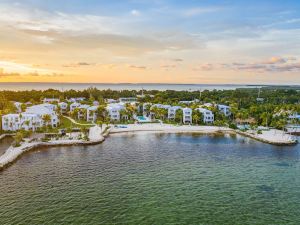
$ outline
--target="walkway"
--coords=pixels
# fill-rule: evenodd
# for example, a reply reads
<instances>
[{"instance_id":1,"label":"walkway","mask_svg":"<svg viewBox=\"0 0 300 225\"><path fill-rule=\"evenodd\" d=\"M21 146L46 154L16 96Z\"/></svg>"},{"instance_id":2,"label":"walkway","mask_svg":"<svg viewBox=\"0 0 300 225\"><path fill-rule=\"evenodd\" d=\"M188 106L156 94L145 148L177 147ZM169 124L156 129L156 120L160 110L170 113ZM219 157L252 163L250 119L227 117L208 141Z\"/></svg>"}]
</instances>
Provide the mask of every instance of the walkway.
<instances>
[{"instance_id":1,"label":"walkway","mask_svg":"<svg viewBox=\"0 0 300 225\"><path fill-rule=\"evenodd\" d=\"M89 123L87 124L79 123L72 118L67 116L62 116L65 118L70 120L73 124L83 126L93 126L96 124L94 123Z\"/></svg>"}]
</instances>

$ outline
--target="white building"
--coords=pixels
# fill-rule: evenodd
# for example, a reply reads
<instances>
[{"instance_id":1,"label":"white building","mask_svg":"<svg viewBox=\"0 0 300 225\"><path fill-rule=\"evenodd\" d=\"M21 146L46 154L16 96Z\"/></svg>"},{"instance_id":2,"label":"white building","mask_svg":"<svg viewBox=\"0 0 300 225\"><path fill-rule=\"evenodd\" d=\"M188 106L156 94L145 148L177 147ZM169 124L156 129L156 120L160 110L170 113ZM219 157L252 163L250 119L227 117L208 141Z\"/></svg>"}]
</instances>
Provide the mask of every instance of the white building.
<instances>
[{"instance_id":1,"label":"white building","mask_svg":"<svg viewBox=\"0 0 300 225\"><path fill-rule=\"evenodd\" d=\"M125 106L123 104L111 103L113 104L108 104L106 108L109 114L111 120L114 121L119 121L120 119L120 111L123 109L125 109Z\"/></svg>"},{"instance_id":2,"label":"white building","mask_svg":"<svg viewBox=\"0 0 300 225\"><path fill-rule=\"evenodd\" d=\"M230 106L222 105L218 105L218 110L222 112L226 117L231 115Z\"/></svg>"},{"instance_id":3,"label":"white building","mask_svg":"<svg viewBox=\"0 0 300 225\"><path fill-rule=\"evenodd\" d=\"M58 103L58 104L60 108L61 113L66 113L68 108L68 104L64 102L62 102Z\"/></svg>"},{"instance_id":4,"label":"white building","mask_svg":"<svg viewBox=\"0 0 300 225\"><path fill-rule=\"evenodd\" d=\"M97 118L97 112L98 106L92 106L88 108L87 109L87 121L91 122L95 122Z\"/></svg>"},{"instance_id":5,"label":"white building","mask_svg":"<svg viewBox=\"0 0 300 225\"><path fill-rule=\"evenodd\" d=\"M7 114L2 116L2 129L5 131L15 131L20 129L20 123L21 119L19 114Z\"/></svg>"},{"instance_id":6,"label":"white building","mask_svg":"<svg viewBox=\"0 0 300 225\"><path fill-rule=\"evenodd\" d=\"M200 101L197 99L193 99L195 100L187 101L179 101L180 104L184 104L189 105L194 103L198 103Z\"/></svg>"},{"instance_id":7,"label":"white building","mask_svg":"<svg viewBox=\"0 0 300 225\"><path fill-rule=\"evenodd\" d=\"M60 102L59 98L44 98L43 101L43 103L59 103Z\"/></svg>"},{"instance_id":8,"label":"white building","mask_svg":"<svg viewBox=\"0 0 300 225\"><path fill-rule=\"evenodd\" d=\"M184 108L182 109L183 113L183 123L186 124L191 124L192 122L192 109L190 108Z\"/></svg>"},{"instance_id":9,"label":"white building","mask_svg":"<svg viewBox=\"0 0 300 225\"><path fill-rule=\"evenodd\" d=\"M42 104L31 106L32 107L44 107L50 110L51 111L55 111L57 108L57 106L53 104L45 103L43 104ZM29 106L28 108L30 108Z\"/></svg>"},{"instance_id":10,"label":"white building","mask_svg":"<svg viewBox=\"0 0 300 225\"><path fill-rule=\"evenodd\" d=\"M79 120L83 120L87 118L85 118L87 115L87 109L91 106L84 104L82 105L81 105L77 108L79 109L78 114L78 118Z\"/></svg>"},{"instance_id":11,"label":"white building","mask_svg":"<svg viewBox=\"0 0 300 225\"><path fill-rule=\"evenodd\" d=\"M22 111L22 105L23 103L18 102L14 102L14 106L16 107L17 111L17 113L21 113Z\"/></svg>"},{"instance_id":12,"label":"white building","mask_svg":"<svg viewBox=\"0 0 300 225\"><path fill-rule=\"evenodd\" d=\"M59 122L59 120L55 112L55 111L52 110L44 106L44 104L40 104L42 105L37 105L29 107L28 107L24 113L14 114L9 114L2 116L2 129L8 131L16 131L21 129L30 130L36 130L36 128L39 128L45 125L46 125L44 119L43 121L44 115L48 115L50 116L50 120L49 124L53 127L57 127Z\"/></svg>"},{"instance_id":13,"label":"white building","mask_svg":"<svg viewBox=\"0 0 300 225\"><path fill-rule=\"evenodd\" d=\"M207 107L211 107L215 106L211 103L206 103L204 104L203 105L203 106Z\"/></svg>"},{"instance_id":14,"label":"white building","mask_svg":"<svg viewBox=\"0 0 300 225\"><path fill-rule=\"evenodd\" d=\"M177 110L181 109L183 107L177 106L173 106L169 108L168 111L168 119L173 120L176 118L176 114Z\"/></svg>"},{"instance_id":15,"label":"white building","mask_svg":"<svg viewBox=\"0 0 300 225\"><path fill-rule=\"evenodd\" d=\"M83 97L74 97L76 98L71 98L67 100L68 102L77 103L75 102L79 103L85 100L87 98Z\"/></svg>"},{"instance_id":16,"label":"white building","mask_svg":"<svg viewBox=\"0 0 300 225\"><path fill-rule=\"evenodd\" d=\"M41 124L39 125L43 126L45 124L43 120L43 117L46 115L50 115L51 119L50 124L48 124L52 126L53 127L57 127L59 123L59 120L57 115L55 111L56 107L55 109L56 106L55 105L47 104L41 104L39 105L35 105L27 108L25 112L25 113L30 114L36 114L40 119L41 120ZM55 107L53 107L54 105Z\"/></svg>"},{"instance_id":17,"label":"white building","mask_svg":"<svg viewBox=\"0 0 300 225\"><path fill-rule=\"evenodd\" d=\"M70 107L70 112L71 112L75 111L73 110L80 107L82 105L79 103L75 102L71 104Z\"/></svg>"},{"instance_id":18,"label":"white building","mask_svg":"<svg viewBox=\"0 0 300 225\"><path fill-rule=\"evenodd\" d=\"M105 102L109 104L116 103L118 102L118 100L112 99L105 99Z\"/></svg>"},{"instance_id":19,"label":"white building","mask_svg":"<svg viewBox=\"0 0 300 225\"><path fill-rule=\"evenodd\" d=\"M214 121L214 116L213 112L205 108L199 108L195 110L199 110L197 111L201 112L203 121L205 123L213 123Z\"/></svg>"},{"instance_id":20,"label":"white building","mask_svg":"<svg viewBox=\"0 0 300 225\"><path fill-rule=\"evenodd\" d=\"M137 102L137 98L135 97L130 97L126 98L119 98L119 102L122 103L133 103Z\"/></svg>"}]
</instances>

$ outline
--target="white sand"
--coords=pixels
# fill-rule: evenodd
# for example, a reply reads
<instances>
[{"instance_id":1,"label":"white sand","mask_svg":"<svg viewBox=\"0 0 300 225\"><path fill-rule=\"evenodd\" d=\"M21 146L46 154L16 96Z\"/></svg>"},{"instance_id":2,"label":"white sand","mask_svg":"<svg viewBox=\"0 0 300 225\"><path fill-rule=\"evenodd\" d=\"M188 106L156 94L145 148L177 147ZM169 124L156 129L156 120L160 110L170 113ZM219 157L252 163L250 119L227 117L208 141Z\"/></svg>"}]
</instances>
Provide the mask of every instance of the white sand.
<instances>
[{"instance_id":1,"label":"white sand","mask_svg":"<svg viewBox=\"0 0 300 225\"><path fill-rule=\"evenodd\" d=\"M179 126L167 124L131 124L127 125L120 125L125 127L127 128L114 127L113 124L110 133L111 134L115 133L132 132L146 131L153 132L157 132L176 133L182 133L186 132L187 133L191 132L206 133L213 133L219 131L232 131L232 129L221 127L220 128L215 126L195 126L185 125Z\"/></svg>"},{"instance_id":2,"label":"white sand","mask_svg":"<svg viewBox=\"0 0 300 225\"><path fill-rule=\"evenodd\" d=\"M271 130L262 131L262 134L257 134L257 132L255 131L247 131L247 135L248 134L255 138L267 141L273 143L279 143L277 144L284 143L293 143L297 140L296 139L293 135L288 134L281 130L273 129L269 129Z\"/></svg>"}]
</instances>

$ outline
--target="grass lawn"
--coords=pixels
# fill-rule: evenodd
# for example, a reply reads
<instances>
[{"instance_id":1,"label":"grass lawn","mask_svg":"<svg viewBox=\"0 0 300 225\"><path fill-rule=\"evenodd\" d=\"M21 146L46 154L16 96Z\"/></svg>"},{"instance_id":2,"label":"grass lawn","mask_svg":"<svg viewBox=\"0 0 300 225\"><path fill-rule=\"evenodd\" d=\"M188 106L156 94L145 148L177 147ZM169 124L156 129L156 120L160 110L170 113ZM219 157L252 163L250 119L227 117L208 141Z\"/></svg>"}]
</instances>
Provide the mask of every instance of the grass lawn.
<instances>
[{"instance_id":1,"label":"grass lawn","mask_svg":"<svg viewBox=\"0 0 300 225\"><path fill-rule=\"evenodd\" d=\"M61 129L65 128L63 129L72 128L78 128L92 126L94 125L89 124L85 121L81 122L82 121L75 121L79 123L84 123L87 125L82 125L74 124L68 119L64 117L63 116L60 120L60 124L59 128Z\"/></svg>"}]
</instances>

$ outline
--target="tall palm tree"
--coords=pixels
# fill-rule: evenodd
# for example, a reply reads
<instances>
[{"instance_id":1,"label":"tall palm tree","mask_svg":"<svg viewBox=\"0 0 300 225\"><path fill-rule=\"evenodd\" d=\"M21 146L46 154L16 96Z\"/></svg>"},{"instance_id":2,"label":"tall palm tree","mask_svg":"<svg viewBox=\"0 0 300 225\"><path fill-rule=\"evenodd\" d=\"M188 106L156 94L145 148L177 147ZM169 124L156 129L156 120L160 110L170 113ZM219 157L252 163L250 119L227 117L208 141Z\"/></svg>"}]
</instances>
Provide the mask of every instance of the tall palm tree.
<instances>
[{"instance_id":1,"label":"tall palm tree","mask_svg":"<svg viewBox=\"0 0 300 225\"><path fill-rule=\"evenodd\" d=\"M45 116L44 114L42 118L47 128L48 131L49 122L50 124L51 121L51 116L49 114L45 114Z\"/></svg>"}]
</instances>

